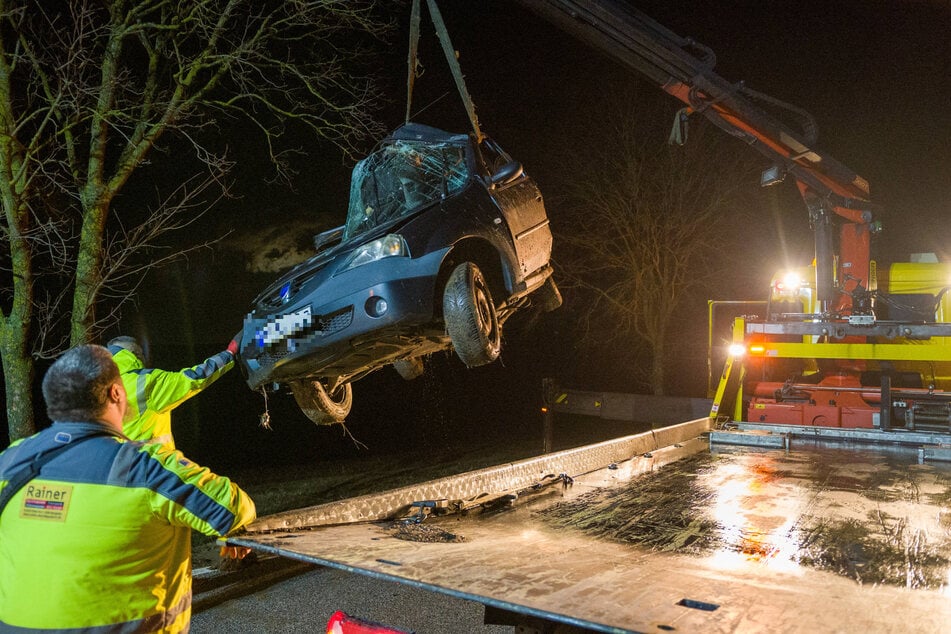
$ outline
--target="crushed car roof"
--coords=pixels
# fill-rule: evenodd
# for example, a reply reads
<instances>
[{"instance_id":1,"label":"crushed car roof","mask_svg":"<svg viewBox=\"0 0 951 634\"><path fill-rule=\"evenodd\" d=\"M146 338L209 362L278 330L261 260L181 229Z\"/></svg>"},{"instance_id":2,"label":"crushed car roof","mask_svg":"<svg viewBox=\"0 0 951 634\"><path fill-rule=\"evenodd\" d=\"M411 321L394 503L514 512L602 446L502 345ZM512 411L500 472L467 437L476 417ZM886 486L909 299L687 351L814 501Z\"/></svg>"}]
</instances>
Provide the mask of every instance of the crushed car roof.
<instances>
[{"instance_id":1,"label":"crushed car roof","mask_svg":"<svg viewBox=\"0 0 951 634\"><path fill-rule=\"evenodd\" d=\"M419 141L437 143L455 143L466 142L468 138L468 134L450 133L437 128L417 123L409 122L396 129L383 140L384 144L391 143L395 141Z\"/></svg>"}]
</instances>

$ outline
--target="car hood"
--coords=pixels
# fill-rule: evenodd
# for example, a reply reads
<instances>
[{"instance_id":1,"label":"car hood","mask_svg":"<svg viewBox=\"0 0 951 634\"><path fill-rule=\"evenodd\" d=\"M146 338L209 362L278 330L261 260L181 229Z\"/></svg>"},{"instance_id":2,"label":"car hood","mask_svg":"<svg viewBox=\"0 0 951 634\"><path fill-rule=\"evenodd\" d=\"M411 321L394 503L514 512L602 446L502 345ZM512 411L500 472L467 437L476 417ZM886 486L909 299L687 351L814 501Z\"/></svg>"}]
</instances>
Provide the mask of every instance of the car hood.
<instances>
[{"instance_id":1,"label":"car hood","mask_svg":"<svg viewBox=\"0 0 951 634\"><path fill-rule=\"evenodd\" d=\"M281 304L273 300L287 284L303 278L309 280L319 273L329 264L335 261L339 256L348 254L358 247L400 229L421 214L432 208L432 205L418 209L409 215L394 219L389 223L381 225L348 241L321 252L292 268L263 290L255 299L253 303L254 309L264 309L275 308Z\"/></svg>"}]
</instances>

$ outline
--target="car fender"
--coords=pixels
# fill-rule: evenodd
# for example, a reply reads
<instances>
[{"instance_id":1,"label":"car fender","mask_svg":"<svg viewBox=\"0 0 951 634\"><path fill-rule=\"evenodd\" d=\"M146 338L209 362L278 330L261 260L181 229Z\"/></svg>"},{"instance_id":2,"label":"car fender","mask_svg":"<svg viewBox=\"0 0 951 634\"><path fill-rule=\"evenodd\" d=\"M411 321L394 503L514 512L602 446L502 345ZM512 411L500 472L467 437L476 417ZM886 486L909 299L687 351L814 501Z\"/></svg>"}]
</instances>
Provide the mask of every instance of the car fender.
<instances>
[{"instance_id":1,"label":"car fender","mask_svg":"<svg viewBox=\"0 0 951 634\"><path fill-rule=\"evenodd\" d=\"M507 248L496 239L484 235L474 234L456 241L443 259L436 291L441 294L448 276L457 265L467 261L475 263L483 273L497 306L505 302L514 294L518 270L513 249Z\"/></svg>"}]
</instances>

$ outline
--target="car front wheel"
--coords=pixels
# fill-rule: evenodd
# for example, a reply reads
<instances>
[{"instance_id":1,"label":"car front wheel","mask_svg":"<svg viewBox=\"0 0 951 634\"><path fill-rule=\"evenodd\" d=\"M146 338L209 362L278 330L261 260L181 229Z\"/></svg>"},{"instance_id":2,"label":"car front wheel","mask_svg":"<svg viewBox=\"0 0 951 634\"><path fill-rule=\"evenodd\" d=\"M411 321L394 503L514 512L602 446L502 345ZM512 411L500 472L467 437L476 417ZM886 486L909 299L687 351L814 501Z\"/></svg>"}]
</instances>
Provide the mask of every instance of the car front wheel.
<instances>
[{"instance_id":1,"label":"car front wheel","mask_svg":"<svg viewBox=\"0 0 951 634\"><path fill-rule=\"evenodd\" d=\"M319 425L339 423L343 422L351 410L352 402L352 387L350 383L344 383L331 392L321 380L304 380L292 382L290 386L295 399L302 412L312 421Z\"/></svg>"},{"instance_id":2,"label":"car front wheel","mask_svg":"<svg viewBox=\"0 0 951 634\"><path fill-rule=\"evenodd\" d=\"M457 355L467 367L473 367L488 364L498 358L501 344L501 328L496 310L483 274L474 263L466 262L457 266L450 275L445 288L443 302L443 311L446 328Z\"/></svg>"}]
</instances>

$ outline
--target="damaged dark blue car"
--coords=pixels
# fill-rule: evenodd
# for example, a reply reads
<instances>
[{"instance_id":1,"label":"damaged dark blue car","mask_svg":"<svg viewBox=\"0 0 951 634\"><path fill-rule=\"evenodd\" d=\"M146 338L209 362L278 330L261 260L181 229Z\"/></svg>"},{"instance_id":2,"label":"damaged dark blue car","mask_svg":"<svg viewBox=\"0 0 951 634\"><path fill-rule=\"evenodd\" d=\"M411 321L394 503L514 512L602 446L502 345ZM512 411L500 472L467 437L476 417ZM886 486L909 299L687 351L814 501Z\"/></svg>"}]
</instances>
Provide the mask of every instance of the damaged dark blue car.
<instances>
[{"instance_id":1,"label":"damaged dark blue car","mask_svg":"<svg viewBox=\"0 0 951 634\"><path fill-rule=\"evenodd\" d=\"M316 255L290 270L258 296L244 322L239 363L250 389L289 387L305 415L320 424L344 421L352 404L352 382L390 364L407 380L422 374L424 356L451 348L469 368L491 363L499 356L503 323L516 311L529 306L544 312L559 307L562 298L551 276L552 236L541 193L524 169L489 138L478 143L473 135L453 134L411 122L397 129L353 169L346 224L315 236Z\"/></svg>"}]
</instances>

